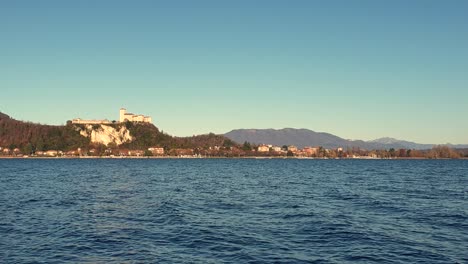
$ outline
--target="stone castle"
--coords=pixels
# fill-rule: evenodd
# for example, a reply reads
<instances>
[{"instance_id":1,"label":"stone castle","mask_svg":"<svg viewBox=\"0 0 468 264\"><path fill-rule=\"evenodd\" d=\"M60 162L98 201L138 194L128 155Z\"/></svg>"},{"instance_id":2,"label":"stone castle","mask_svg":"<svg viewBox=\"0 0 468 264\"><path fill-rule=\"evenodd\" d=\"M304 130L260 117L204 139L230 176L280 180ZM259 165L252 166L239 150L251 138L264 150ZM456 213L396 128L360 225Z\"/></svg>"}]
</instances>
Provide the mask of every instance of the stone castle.
<instances>
[{"instance_id":1,"label":"stone castle","mask_svg":"<svg viewBox=\"0 0 468 264\"><path fill-rule=\"evenodd\" d=\"M129 121L130 122L131 122L152 123L152 119L150 116L146 116L138 114L127 113L127 112L125 108L121 108L119 112L119 122L121 123ZM106 119L102 120L85 120L78 118L76 118L72 120L73 125L74 124L109 124L116 123L110 121Z\"/></svg>"},{"instance_id":2,"label":"stone castle","mask_svg":"<svg viewBox=\"0 0 468 264\"><path fill-rule=\"evenodd\" d=\"M152 119L150 116L138 115L130 113L127 113L125 108L121 108L120 111L120 117L119 122L127 122L125 121L135 122L152 123Z\"/></svg>"}]
</instances>

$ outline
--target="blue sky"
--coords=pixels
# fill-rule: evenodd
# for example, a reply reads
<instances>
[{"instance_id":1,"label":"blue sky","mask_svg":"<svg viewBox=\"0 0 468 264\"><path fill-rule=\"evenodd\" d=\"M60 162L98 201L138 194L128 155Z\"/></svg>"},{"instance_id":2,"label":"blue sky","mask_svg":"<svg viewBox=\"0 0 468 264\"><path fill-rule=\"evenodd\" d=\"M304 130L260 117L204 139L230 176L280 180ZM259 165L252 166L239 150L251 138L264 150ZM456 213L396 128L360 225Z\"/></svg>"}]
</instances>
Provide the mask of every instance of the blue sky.
<instances>
[{"instance_id":1,"label":"blue sky","mask_svg":"<svg viewBox=\"0 0 468 264\"><path fill-rule=\"evenodd\" d=\"M18 119L51 124L62 124L75 117L117 119L120 106L132 112L151 115L156 125L170 134L182 136L212 132L223 133L236 128L273 128L294 127L329 132L345 138L366 140L387 136L425 143L468 143L468 1L0 1L0 110Z\"/></svg>"}]
</instances>

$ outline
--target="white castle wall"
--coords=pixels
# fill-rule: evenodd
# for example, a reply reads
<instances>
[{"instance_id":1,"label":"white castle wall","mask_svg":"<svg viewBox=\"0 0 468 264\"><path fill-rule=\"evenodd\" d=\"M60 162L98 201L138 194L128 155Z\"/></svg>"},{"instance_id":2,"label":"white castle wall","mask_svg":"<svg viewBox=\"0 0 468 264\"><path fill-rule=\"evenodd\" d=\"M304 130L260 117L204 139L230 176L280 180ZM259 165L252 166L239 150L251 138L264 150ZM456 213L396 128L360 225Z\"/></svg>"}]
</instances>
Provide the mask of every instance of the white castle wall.
<instances>
[{"instance_id":1,"label":"white castle wall","mask_svg":"<svg viewBox=\"0 0 468 264\"><path fill-rule=\"evenodd\" d=\"M72 124L111 124L112 122L108 120L84 120L77 118L72 120Z\"/></svg>"},{"instance_id":2,"label":"white castle wall","mask_svg":"<svg viewBox=\"0 0 468 264\"><path fill-rule=\"evenodd\" d=\"M135 122L152 123L152 118L149 116L130 114L132 113L127 113L125 108L121 108L119 112L119 122L121 123L126 121L127 120L131 122ZM106 119L107 120L85 120L78 118L72 120L72 124L112 124L112 122Z\"/></svg>"},{"instance_id":3,"label":"white castle wall","mask_svg":"<svg viewBox=\"0 0 468 264\"><path fill-rule=\"evenodd\" d=\"M150 123L152 122L152 118L148 116L131 114L126 112L126 109L122 108L120 110L120 116L119 120L120 122L124 122L127 120L131 122L139 122Z\"/></svg>"}]
</instances>

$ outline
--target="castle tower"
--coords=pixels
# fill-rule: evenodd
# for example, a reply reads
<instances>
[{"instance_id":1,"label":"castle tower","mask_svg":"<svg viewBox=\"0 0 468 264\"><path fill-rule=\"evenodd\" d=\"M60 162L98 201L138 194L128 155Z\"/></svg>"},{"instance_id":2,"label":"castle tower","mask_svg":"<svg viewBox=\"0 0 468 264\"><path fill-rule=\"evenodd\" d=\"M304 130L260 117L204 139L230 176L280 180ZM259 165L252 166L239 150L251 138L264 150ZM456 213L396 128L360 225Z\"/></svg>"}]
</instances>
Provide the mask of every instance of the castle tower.
<instances>
[{"instance_id":1,"label":"castle tower","mask_svg":"<svg viewBox=\"0 0 468 264\"><path fill-rule=\"evenodd\" d=\"M126 110L125 108L121 108L120 111L120 115L119 122L122 122L120 123L124 122L125 118Z\"/></svg>"}]
</instances>

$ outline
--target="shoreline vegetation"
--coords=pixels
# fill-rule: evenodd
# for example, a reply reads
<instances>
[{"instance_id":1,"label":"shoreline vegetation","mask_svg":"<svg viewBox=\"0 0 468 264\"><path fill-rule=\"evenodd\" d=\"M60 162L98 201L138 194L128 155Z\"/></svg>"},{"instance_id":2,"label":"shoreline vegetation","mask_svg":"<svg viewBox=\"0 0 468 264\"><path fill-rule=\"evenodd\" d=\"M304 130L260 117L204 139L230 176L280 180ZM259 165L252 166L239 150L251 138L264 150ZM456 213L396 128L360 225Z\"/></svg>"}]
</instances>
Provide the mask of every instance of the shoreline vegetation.
<instances>
[{"instance_id":1,"label":"shoreline vegetation","mask_svg":"<svg viewBox=\"0 0 468 264\"><path fill-rule=\"evenodd\" d=\"M438 145L426 150L408 149L375 149L369 150L351 146L341 146L333 148L326 148L322 146L309 146L301 148L291 145L278 146L266 144L238 143L222 135L213 134L197 135L190 137L177 137L164 133L151 123L133 122L119 122L113 121L108 124L74 124L69 120L65 126L52 126L20 121L11 118L7 115L0 113L0 158L221 158L284 159L288 158L305 159L455 159L468 158L468 149L453 149L444 145Z\"/></svg>"},{"instance_id":2,"label":"shoreline vegetation","mask_svg":"<svg viewBox=\"0 0 468 264\"><path fill-rule=\"evenodd\" d=\"M331 158L323 157L319 158L315 157L283 157L277 156L275 157L257 156L225 157L221 156L29 156L0 156L0 159L68 159L248 159L269 160L273 159L290 160L454 160L454 158L437 158L415 157L404 157L382 158L375 158L363 156L364 157L355 157ZM460 157L459 160L468 160L468 157Z\"/></svg>"},{"instance_id":3,"label":"shoreline vegetation","mask_svg":"<svg viewBox=\"0 0 468 264\"><path fill-rule=\"evenodd\" d=\"M399 151L401 155L396 154L398 151L387 150L369 151L365 150L355 151L340 151L318 148L319 152L311 154L308 154L303 151L298 151L294 152L290 151L275 152L270 150L269 152L260 152L254 149L250 151L241 152L235 147L231 147L210 152L207 150L197 150L195 154L193 149L178 149L174 151L169 151L170 154L164 154L164 149L159 147L157 151L161 154L155 154L149 150L144 151L140 150L127 151L107 149L104 153L96 152L92 149L87 152L79 151L70 151L66 152L60 151L38 151L29 155L19 152L6 155L4 152L0 152L0 159L55 159L59 158L66 159L179 159L181 158L190 159L288 159L359 159L376 160L381 159L390 160L410 160L433 159L468 159L468 155L463 155L463 151L458 152L447 147L443 146L437 146L432 149L424 151L415 151L421 155L414 156L409 155L412 151ZM119 153L117 156L111 153Z\"/></svg>"}]
</instances>

